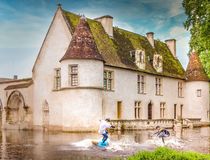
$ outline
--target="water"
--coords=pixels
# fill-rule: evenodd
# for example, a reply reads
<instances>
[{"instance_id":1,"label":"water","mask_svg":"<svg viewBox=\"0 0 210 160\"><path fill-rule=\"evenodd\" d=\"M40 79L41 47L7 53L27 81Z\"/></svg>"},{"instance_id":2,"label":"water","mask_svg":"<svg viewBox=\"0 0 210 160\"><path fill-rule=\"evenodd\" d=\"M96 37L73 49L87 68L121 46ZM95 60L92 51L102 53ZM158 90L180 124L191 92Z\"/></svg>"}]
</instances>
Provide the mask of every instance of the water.
<instances>
[{"instance_id":1,"label":"water","mask_svg":"<svg viewBox=\"0 0 210 160\"><path fill-rule=\"evenodd\" d=\"M159 146L163 146L161 139L151 136L154 131L119 132L111 133L110 138L110 144L106 150L98 148L98 147L92 144L92 140L99 140L100 136L95 133L68 133L54 132L44 133L41 131L16 131L4 131L0 132L0 155L2 160L10 159L33 160L45 160L47 159L52 160L59 159L66 160L64 159L80 160L87 159L94 160L109 159L115 157L120 157L123 159L128 156L140 150L152 150ZM171 133L171 137L165 139L165 145L172 148L179 150L190 150L199 152L204 153L210 153L210 127L205 127L203 128L185 129L175 132L170 131Z\"/></svg>"}]
</instances>

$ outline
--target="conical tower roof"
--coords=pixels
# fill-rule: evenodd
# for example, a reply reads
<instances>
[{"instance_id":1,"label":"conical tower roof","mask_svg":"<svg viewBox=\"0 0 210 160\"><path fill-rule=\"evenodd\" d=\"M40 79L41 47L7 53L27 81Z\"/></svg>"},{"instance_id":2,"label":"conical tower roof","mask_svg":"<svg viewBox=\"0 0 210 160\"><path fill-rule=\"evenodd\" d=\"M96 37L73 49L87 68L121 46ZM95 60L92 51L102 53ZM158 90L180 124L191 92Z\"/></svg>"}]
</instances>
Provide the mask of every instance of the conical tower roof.
<instances>
[{"instance_id":1,"label":"conical tower roof","mask_svg":"<svg viewBox=\"0 0 210 160\"><path fill-rule=\"evenodd\" d=\"M74 33L73 34L72 39L68 48L65 54L60 61L68 59L92 59L104 61L104 60L100 53L99 52L94 40L94 39L89 26L85 17L81 17L80 20L80 21L76 28Z\"/></svg>"},{"instance_id":2,"label":"conical tower roof","mask_svg":"<svg viewBox=\"0 0 210 160\"><path fill-rule=\"evenodd\" d=\"M209 79L206 73L205 72L199 57L197 53L196 52L192 52L190 55L190 57L186 72L186 80L189 81L209 81Z\"/></svg>"}]
</instances>

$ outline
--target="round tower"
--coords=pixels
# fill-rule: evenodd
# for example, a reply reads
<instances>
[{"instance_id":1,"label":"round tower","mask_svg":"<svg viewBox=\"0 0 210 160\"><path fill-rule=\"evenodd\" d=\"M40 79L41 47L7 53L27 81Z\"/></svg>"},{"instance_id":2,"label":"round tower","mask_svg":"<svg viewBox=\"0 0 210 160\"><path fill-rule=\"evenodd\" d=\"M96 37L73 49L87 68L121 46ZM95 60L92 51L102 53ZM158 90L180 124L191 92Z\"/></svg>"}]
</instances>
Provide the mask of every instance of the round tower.
<instances>
[{"instance_id":1,"label":"round tower","mask_svg":"<svg viewBox=\"0 0 210 160\"><path fill-rule=\"evenodd\" d=\"M94 39L87 21L85 17L81 17L78 25L76 28L69 46L65 54L60 61L61 63L61 85L62 95L63 117L63 130L76 131L90 131L97 130L99 121L102 117L102 98L103 82L104 62L103 58L99 52L95 43Z\"/></svg>"},{"instance_id":2,"label":"round tower","mask_svg":"<svg viewBox=\"0 0 210 160\"><path fill-rule=\"evenodd\" d=\"M201 62L199 57L197 53L194 52L190 54L190 57L186 72L186 95L186 109L184 109L185 117L190 118L200 118L202 122L203 121L209 121L209 79L204 70Z\"/></svg>"}]
</instances>

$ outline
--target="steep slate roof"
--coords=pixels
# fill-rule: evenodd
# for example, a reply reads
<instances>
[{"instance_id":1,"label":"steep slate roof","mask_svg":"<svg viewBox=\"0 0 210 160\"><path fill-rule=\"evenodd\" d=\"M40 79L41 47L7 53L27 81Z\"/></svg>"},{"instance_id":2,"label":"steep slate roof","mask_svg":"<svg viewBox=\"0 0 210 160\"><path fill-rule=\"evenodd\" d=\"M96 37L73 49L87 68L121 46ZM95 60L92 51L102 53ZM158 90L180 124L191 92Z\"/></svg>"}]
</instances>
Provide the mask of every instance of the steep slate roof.
<instances>
[{"instance_id":1,"label":"steep slate roof","mask_svg":"<svg viewBox=\"0 0 210 160\"><path fill-rule=\"evenodd\" d=\"M189 81L209 81L209 79L206 73L205 72L199 57L197 53L193 52L194 53L191 53L189 61L186 72L186 80Z\"/></svg>"},{"instance_id":2,"label":"steep slate roof","mask_svg":"<svg viewBox=\"0 0 210 160\"><path fill-rule=\"evenodd\" d=\"M85 17L81 17L80 20L80 21L76 28L74 33L73 34L72 39L68 48L65 54L61 60L60 61L68 59L92 59L104 61L101 55L98 50L89 26L87 22Z\"/></svg>"},{"instance_id":3,"label":"steep slate roof","mask_svg":"<svg viewBox=\"0 0 210 160\"><path fill-rule=\"evenodd\" d=\"M91 20L92 19L87 19L91 31L95 40L95 42L100 53L105 61L105 65L117 67L134 70L140 71L153 74L171 77L185 79L185 72L183 68L178 59L174 58L166 44L158 40L155 40L155 49L152 47L146 37L115 27L113 29L113 38L110 38L99 21ZM132 60L130 56L129 51L137 49L141 49L145 50L146 58L146 66L145 70L140 70ZM80 16L67 11L63 10L63 14L69 28L72 34L73 34L77 25L78 25ZM159 73L153 68L152 61L154 53L159 53L163 58L163 72Z\"/></svg>"}]
</instances>

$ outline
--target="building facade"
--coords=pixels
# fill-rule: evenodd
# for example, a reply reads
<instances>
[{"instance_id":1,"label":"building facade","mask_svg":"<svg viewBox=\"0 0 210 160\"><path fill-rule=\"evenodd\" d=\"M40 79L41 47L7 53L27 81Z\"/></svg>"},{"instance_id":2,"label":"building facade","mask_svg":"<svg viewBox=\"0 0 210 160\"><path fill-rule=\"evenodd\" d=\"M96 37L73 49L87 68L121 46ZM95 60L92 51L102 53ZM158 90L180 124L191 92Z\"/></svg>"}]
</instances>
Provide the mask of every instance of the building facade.
<instances>
[{"instance_id":1,"label":"building facade","mask_svg":"<svg viewBox=\"0 0 210 160\"><path fill-rule=\"evenodd\" d=\"M59 5L45 38L32 70L32 78L24 79L5 79L0 81L0 108L1 126L5 129L38 129L72 131L94 131L98 129L99 120L108 117L114 120L132 120L141 121L179 119L197 119L203 122L209 122L209 80L204 71L198 55L194 52L190 55L190 60L186 71L184 70L176 56L176 40L172 39L166 40L165 43L154 39L154 33L150 32L143 36L112 26L113 22L113 17L109 16L100 17L93 20L72 13L64 10Z\"/></svg>"}]
</instances>

